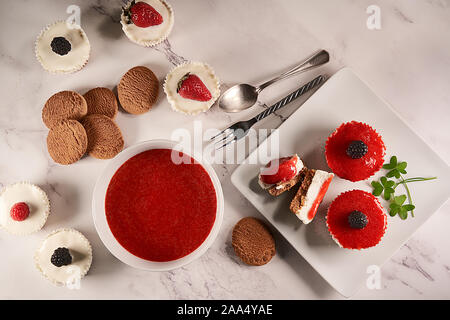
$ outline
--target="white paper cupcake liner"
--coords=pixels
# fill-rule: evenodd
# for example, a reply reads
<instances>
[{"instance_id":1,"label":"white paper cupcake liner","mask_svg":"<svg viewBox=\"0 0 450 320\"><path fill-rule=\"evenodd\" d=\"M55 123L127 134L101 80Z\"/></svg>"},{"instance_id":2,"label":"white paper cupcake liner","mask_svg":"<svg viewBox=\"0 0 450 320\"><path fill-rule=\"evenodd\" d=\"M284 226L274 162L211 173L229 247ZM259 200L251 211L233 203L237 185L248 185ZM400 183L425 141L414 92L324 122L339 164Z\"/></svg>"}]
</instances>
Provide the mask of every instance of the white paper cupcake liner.
<instances>
[{"instance_id":1,"label":"white paper cupcake liner","mask_svg":"<svg viewBox=\"0 0 450 320\"><path fill-rule=\"evenodd\" d=\"M164 0L159 0L167 9L169 13L170 20L169 21L169 25L167 31L160 37L156 39L152 40L145 40L136 38L127 28L128 24L122 10L121 19L122 30L125 34L129 40L139 45L146 47L151 47L159 44L165 40L170 34L173 28L174 22L174 13L172 8L170 4ZM130 0L125 6L125 8L129 7L132 1Z\"/></svg>"},{"instance_id":2,"label":"white paper cupcake liner","mask_svg":"<svg viewBox=\"0 0 450 320\"><path fill-rule=\"evenodd\" d=\"M39 62L43 68L43 69L52 74L68 74L76 72L82 69L88 63L90 56L90 43L86 34L82 28L77 25L73 26L78 29L82 36L86 41L89 48L87 55L81 57L79 63L75 63L72 68L69 68L64 70L58 69L54 69L47 67L46 63L39 53L38 44L40 40L47 30L59 23L64 23L65 21L60 20L55 22L48 25L42 29L35 42L35 54L36 58ZM49 45L50 47L50 42Z\"/></svg>"},{"instance_id":3,"label":"white paper cupcake liner","mask_svg":"<svg viewBox=\"0 0 450 320\"><path fill-rule=\"evenodd\" d=\"M20 182L6 186L0 193L0 199L8 189L9 190L18 185L24 185L34 189L34 190L38 192L42 199L43 204L46 208L44 212L44 215L42 219L39 224L36 224L35 228L28 230L12 230L8 228L5 224L3 219L9 219L5 216L0 217L0 227L6 230L10 234L22 236L31 234L36 232L42 229L46 222L50 213L50 202L48 197L46 193L39 187L29 182L24 181ZM9 212L5 212L4 214L9 214ZM25 198L25 202L27 202Z\"/></svg>"},{"instance_id":4,"label":"white paper cupcake liner","mask_svg":"<svg viewBox=\"0 0 450 320\"><path fill-rule=\"evenodd\" d=\"M86 264L85 268L80 270L80 279L84 277L90 269L92 262L93 255L92 252L92 248L90 243L88 239L80 232L72 228L60 228L53 231L49 234L47 236L41 243L40 247L36 251L34 257L35 266L45 278L57 286L66 286L66 283L61 282L55 279L50 277L41 267L39 263L39 252L41 248L44 244L46 240L57 233L62 232L71 232L76 234L85 244L88 249L87 253L88 257L88 264ZM63 244L60 245L63 246Z\"/></svg>"},{"instance_id":5,"label":"white paper cupcake liner","mask_svg":"<svg viewBox=\"0 0 450 320\"><path fill-rule=\"evenodd\" d=\"M208 111L215 102L220 96L220 82L214 71L208 64L200 62L190 61L178 65L173 68L166 76L163 86L164 91L172 109L178 112L183 114L194 115L204 112ZM179 106L177 101L172 97L168 89L168 82L175 71L178 69L187 67L188 66L202 66L208 73L214 83L214 88L210 88L213 90L210 90L212 97L209 101L201 103L205 105L204 106L192 112L189 112L182 108L182 106Z\"/></svg>"}]
</instances>

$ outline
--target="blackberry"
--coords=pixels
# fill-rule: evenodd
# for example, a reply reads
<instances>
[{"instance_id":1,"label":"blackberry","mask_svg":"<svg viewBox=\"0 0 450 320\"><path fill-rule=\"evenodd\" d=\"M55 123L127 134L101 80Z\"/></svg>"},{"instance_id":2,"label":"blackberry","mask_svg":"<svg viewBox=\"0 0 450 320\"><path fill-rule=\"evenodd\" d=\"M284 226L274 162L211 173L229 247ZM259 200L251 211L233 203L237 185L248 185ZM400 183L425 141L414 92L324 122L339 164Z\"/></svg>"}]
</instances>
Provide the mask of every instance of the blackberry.
<instances>
[{"instance_id":1,"label":"blackberry","mask_svg":"<svg viewBox=\"0 0 450 320\"><path fill-rule=\"evenodd\" d=\"M51 263L57 267L65 266L66 265L70 265L72 262L72 257L70 253L68 248L62 247L60 247L55 250L51 257Z\"/></svg>"},{"instance_id":2,"label":"blackberry","mask_svg":"<svg viewBox=\"0 0 450 320\"><path fill-rule=\"evenodd\" d=\"M368 151L368 147L367 146L363 141L359 140L353 140L349 145L346 151L347 155L353 159L359 159L363 157Z\"/></svg>"},{"instance_id":3,"label":"blackberry","mask_svg":"<svg viewBox=\"0 0 450 320\"><path fill-rule=\"evenodd\" d=\"M367 226L368 222L368 220L367 216L363 213L359 211L352 211L348 216L348 222L351 228L356 229L362 229Z\"/></svg>"},{"instance_id":4,"label":"blackberry","mask_svg":"<svg viewBox=\"0 0 450 320\"><path fill-rule=\"evenodd\" d=\"M52 51L62 56L68 54L71 50L71 45L69 41L63 37L56 37L52 39L51 45Z\"/></svg>"}]
</instances>

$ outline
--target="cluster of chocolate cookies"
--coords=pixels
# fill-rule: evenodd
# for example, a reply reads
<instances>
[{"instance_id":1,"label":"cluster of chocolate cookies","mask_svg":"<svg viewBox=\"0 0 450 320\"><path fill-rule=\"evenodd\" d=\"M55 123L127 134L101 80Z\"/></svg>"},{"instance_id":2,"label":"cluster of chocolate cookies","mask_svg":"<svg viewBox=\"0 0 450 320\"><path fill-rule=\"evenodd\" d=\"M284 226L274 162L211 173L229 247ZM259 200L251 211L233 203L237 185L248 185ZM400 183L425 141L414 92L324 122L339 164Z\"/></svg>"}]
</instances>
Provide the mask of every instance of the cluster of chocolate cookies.
<instances>
[{"instance_id":1,"label":"cluster of chocolate cookies","mask_svg":"<svg viewBox=\"0 0 450 320\"><path fill-rule=\"evenodd\" d=\"M104 87L97 87L81 95L74 91L61 91L51 96L46 102L42 111L42 119L44 123L50 130L47 137L47 145L48 151L53 160L59 164L68 165L80 160L86 153L98 159L111 159L124 148L124 140L120 129L114 120L118 112L119 106L116 96L112 90ZM159 81L151 70L142 66L138 66L131 69L123 76L117 88L120 105L127 112L133 114L141 114L149 111L157 100L159 88Z\"/></svg>"}]
</instances>

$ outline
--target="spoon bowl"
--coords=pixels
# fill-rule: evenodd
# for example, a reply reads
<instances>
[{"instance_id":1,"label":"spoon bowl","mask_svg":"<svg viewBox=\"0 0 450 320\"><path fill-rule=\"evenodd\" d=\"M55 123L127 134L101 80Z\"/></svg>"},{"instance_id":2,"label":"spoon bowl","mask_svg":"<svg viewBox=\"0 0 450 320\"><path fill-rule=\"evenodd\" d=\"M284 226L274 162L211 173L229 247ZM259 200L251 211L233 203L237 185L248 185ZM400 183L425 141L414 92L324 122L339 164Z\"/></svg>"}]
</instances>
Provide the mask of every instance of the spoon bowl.
<instances>
[{"instance_id":1,"label":"spoon bowl","mask_svg":"<svg viewBox=\"0 0 450 320\"><path fill-rule=\"evenodd\" d=\"M219 107L225 111L230 113L237 112L241 111L250 107L256 103L258 97L258 93L257 88L251 85L247 84L238 84L226 90L219 100Z\"/></svg>"}]
</instances>

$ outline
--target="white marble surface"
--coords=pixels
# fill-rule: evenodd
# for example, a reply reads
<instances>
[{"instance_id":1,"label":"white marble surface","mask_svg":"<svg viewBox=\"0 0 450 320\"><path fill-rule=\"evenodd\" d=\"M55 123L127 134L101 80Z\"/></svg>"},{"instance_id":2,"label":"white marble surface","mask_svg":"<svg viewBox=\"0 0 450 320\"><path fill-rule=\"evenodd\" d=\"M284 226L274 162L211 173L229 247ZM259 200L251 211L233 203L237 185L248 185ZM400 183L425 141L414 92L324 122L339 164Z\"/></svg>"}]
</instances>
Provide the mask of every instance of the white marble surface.
<instances>
[{"instance_id":1,"label":"white marble surface","mask_svg":"<svg viewBox=\"0 0 450 320\"><path fill-rule=\"evenodd\" d=\"M171 0L175 15L175 25L169 40L155 48L144 48L131 43L121 31L119 20L121 1L15 1L0 13L0 91L2 98L0 124L0 187L21 180L28 180L41 186L48 192L52 203L52 214L43 230L31 236L15 237L0 229L0 299L7 299L220 299L342 299L275 230L279 253L268 265L256 268L242 265L233 254L230 241L232 227L242 216L262 216L239 194L229 180L235 165L216 166L225 194L225 213L222 228L216 241L204 256L184 268L170 272L152 273L132 269L114 258L103 245L94 228L91 213L91 195L97 174L108 162L86 157L72 166L55 165L47 153L45 142L47 131L41 120L41 107L51 94L66 89L83 93L95 86L115 87L123 73L135 65L148 65L162 81L173 65L185 60L205 61L214 67L224 88L239 82L258 83L293 65L316 49L328 49L333 59L327 66L310 74L295 77L264 91L260 97L260 105L274 102L320 71L330 75L343 66L349 66L383 98L449 163L450 159L450 91L450 0L407 1L367 0L318 1L296 0L269 1ZM364 287L352 298L367 299L450 299L450 238L447 233L450 222L450 203L447 202L382 268L381 290L370 290ZM76 228L85 234L93 244L94 256L92 268L78 290L53 287L34 267L32 257L41 240L52 230L62 226ZM44 72L34 56L34 40L45 24L67 17L66 9L69 4L79 4L82 13L81 22L92 44L91 60L82 71L71 75L51 75ZM151 138L168 138L175 128L192 129L193 120L201 120L204 128L221 128L233 121L258 112L258 106L248 112L230 116L213 107L209 112L193 117L172 112L162 93L156 106L150 113L139 116L120 113L116 119L124 134L126 146ZM382 29L371 31L366 28L366 9L371 3L381 7ZM274 128L300 104L294 103L281 113L265 120L259 127Z\"/></svg>"}]
</instances>

